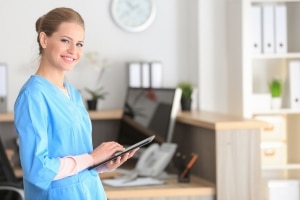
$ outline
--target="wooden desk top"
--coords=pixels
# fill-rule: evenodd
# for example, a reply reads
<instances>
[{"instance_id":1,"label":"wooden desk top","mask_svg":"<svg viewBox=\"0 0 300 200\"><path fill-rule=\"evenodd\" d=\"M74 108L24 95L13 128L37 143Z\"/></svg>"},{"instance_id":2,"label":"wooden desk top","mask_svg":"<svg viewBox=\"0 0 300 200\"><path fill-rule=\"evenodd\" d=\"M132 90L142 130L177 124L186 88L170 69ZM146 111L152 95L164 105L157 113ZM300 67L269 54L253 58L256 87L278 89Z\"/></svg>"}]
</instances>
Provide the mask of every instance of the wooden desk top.
<instances>
[{"instance_id":1,"label":"wooden desk top","mask_svg":"<svg viewBox=\"0 0 300 200\"><path fill-rule=\"evenodd\" d=\"M215 186L211 183L203 179L193 176L192 175L190 183L178 183L176 179L167 179L164 185L143 186L133 187L124 187L126 188L118 187L118 188L105 185L104 186L105 191L108 199L140 198L153 197L168 197L191 196L202 196L215 195L216 191Z\"/></svg>"},{"instance_id":2,"label":"wooden desk top","mask_svg":"<svg viewBox=\"0 0 300 200\"><path fill-rule=\"evenodd\" d=\"M111 187L103 184L108 199L117 199L145 197L162 197L197 196L207 196L211 195L212 196L216 194L215 185L205 180L195 176L191 176L191 183L178 183L176 179L172 178L165 181L165 184L161 185L148 186L128 187L121 188ZM14 168L17 177L22 177L22 170L18 168ZM108 173L105 173L98 175L103 178L108 177L113 177Z\"/></svg>"},{"instance_id":3,"label":"wooden desk top","mask_svg":"<svg viewBox=\"0 0 300 200\"><path fill-rule=\"evenodd\" d=\"M248 119L227 115L209 112L199 111L193 111L189 112L182 112L178 113L176 120L178 122L179 122L190 125L216 130L227 130L248 129L254 129L267 127L269 125L265 122L259 121L260 120Z\"/></svg>"},{"instance_id":4,"label":"wooden desk top","mask_svg":"<svg viewBox=\"0 0 300 200\"><path fill-rule=\"evenodd\" d=\"M244 129L252 129L268 127L268 123L257 120L251 119L245 119L241 117L238 117L221 114L209 112L199 111L193 111L189 112L179 112L177 116L176 121L182 123L195 126L216 130L221 130ZM123 113L122 109L116 109L114 110L107 110L89 111L89 113L91 120L117 120L122 118ZM14 117L12 112L10 113L0 113L0 122L13 122Z\"/></svg>"},{"instance_id":5,"label":"wooden desk top","mask_svg":"<svg viewBox=\"0 0 300 200\"><path fill-rule=\"evenodd\" d=\"M89 113L91 120L117 120L122 118L123 113L122 109L117 109L113 110L105 110L93 111L89 111ZM11 113L0 113L0 122L13 122L14 118L14 116L13 112L9 112Z\"/></svg>"}]
</instances>

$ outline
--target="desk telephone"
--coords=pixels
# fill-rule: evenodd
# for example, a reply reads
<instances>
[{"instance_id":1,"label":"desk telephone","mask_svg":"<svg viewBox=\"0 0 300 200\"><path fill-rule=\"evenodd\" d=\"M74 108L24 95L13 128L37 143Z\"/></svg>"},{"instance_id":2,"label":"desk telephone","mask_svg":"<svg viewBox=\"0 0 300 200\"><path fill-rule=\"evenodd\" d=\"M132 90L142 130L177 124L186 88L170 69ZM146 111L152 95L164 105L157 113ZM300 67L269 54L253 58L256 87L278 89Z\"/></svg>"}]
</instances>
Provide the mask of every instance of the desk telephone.
<instances>
[{"instance_id":1,"label":"desk telephone","mask_svg":"<svg viewBox=\"0 0 300 200\"><path fill-rule=\"evenodd\" d=\"M177 146L177 144L173 143L163 143L160 145L156 143L153 143L142 153L136 165L136 169L135 169L139 175L144 176L154 176L152 177L158 176L162 173L167 166L171 160L176 150Z\"/></svg>"}]
</instances>

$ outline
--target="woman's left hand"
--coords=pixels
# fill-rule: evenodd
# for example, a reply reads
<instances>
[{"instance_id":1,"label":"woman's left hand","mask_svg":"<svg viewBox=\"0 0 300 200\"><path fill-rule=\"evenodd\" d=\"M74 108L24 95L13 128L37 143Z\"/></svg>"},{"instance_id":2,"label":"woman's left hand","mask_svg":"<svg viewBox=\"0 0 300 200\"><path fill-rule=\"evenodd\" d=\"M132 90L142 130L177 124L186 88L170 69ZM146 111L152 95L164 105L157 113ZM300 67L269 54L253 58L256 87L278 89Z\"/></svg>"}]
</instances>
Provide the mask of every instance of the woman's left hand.
<instances>
[{"instance_id":1,"label":"woman's left hand","mask_svg":"<svg viewBox=\"0 0 300 200\"><path fill-rule=\"evenodd\" d=\"M118 157L117 159L109 161L106 165L106 170L109 171L113 171L120 166L135 154L135 152L140 148L137 148L123 155Z\"/></svg>"}]
</instances>

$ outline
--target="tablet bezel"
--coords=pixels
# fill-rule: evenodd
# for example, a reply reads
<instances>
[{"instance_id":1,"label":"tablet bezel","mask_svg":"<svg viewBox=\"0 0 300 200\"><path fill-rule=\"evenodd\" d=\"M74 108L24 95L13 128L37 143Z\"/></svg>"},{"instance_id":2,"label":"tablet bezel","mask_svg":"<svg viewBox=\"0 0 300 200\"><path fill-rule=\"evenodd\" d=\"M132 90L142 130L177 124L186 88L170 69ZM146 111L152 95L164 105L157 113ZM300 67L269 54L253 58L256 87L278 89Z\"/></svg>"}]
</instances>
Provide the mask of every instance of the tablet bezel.
<instances>
[{"instance_id":1,"label":"tablet bezel","mask_svg":"<svg viewBox=\"0 0 300 200\"><path fill-rule=\"evenodd\" d=\"M88 168L89 169L93 169L110 161L118 158L118 157L123 155L135 149L143 146L150 143L151 142L152 142L155 137L155 135L154 135L152 136L151 136L131 146L130 146L124 150L125 151L115 153L113 156L99 163Z\"/></svg>"}]
</instances>

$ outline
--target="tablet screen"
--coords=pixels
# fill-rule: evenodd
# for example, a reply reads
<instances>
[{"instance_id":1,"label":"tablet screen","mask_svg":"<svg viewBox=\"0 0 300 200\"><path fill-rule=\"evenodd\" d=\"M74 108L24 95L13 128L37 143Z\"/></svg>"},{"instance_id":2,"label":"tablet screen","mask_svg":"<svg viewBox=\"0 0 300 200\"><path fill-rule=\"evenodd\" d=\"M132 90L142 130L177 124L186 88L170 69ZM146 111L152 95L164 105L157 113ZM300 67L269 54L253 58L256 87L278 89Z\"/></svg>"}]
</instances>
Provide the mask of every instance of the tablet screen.
<instances>
[{"instance_id":1,"label":"tablet screen","mask_svg":"<svg viewBox=\"0 0 300 200\"><path fill-rule=\"evenodd\" d=\"M125 153L129 152L134 149L137 148L141 147L151 142L155 137L154 135L152 136L151 136L131 146L130 146L124 150L125 151L115 153L113 156L99 163L88 168L88 169L92 169L99 166L104 164L119 157L120 156L124 155Z\"/></svg>"}]
</instances>

